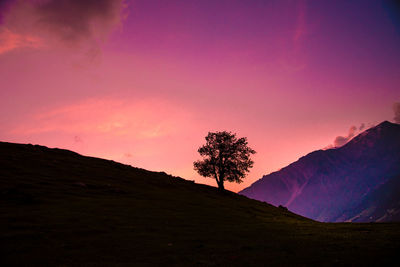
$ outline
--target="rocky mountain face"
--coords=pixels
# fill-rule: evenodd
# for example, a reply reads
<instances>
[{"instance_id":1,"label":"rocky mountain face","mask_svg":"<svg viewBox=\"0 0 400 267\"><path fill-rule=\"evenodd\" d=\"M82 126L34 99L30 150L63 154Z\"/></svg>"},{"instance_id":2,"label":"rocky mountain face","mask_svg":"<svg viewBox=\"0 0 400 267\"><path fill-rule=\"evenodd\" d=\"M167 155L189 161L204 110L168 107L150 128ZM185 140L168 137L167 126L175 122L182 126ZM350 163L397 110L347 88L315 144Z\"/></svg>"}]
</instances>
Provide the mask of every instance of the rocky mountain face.
<instances>
[{"instance_id":1,"label":"rocky mountain face","mask_svg":"<svg viewBox=\"0 0 400 267\"><path fill-rule=\"evenodd\" d=\"M352 221L359 222L382 221L400 221L400 125L386 121L365 131L340 148L315 151L301 158L297 161L278 171L265 176L239 193L248 197L267 202L276 206L281 205L298 214L320 221L329 222Z\"/></svg>"}]
</instances>

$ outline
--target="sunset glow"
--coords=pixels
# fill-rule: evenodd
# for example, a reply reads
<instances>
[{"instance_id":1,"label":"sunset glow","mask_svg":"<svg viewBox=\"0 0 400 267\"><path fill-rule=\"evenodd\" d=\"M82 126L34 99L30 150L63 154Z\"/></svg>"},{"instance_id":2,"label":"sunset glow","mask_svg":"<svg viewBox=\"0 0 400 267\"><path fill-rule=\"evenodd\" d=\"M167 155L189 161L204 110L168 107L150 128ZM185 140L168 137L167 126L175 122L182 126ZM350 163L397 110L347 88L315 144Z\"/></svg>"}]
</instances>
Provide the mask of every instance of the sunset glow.
<instances>
[{"instance_id":1,"label":"sunset glow","mask_svg":"<svg viewBox=\"0 0 400 267\"><path fill-rule=\"evenodd\" d=\"M254 168L242 184L226 184L226 188L236 192L268 173L278 170L309 152L331 146L385 120L394 121L393 104L400 101L400 21L397 6L390 1L257 1L186 1L124 0L81 1L17 1L10 0L0 3L0 141L38 144L72 150L82 154L110 159L149 170L162 171L201 183L215 185L215 181L200 177L193 169L193 162L199 158L197 151L209 131L227 130L248 138L249 144L256 151Z\"/></svg>"}]
</instances>

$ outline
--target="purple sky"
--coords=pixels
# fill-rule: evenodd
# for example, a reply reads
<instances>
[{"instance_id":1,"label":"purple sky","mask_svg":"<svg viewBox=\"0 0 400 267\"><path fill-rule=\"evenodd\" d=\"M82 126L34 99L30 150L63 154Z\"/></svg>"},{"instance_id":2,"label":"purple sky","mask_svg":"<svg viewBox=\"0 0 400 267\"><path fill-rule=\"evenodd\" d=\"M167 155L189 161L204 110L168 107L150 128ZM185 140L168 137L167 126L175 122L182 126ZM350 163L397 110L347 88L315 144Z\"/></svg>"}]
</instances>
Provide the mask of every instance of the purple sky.
<instances>
[{"instance_id":1,"label":"purple sky","mask_svg":"<svg viewBox=\"0 0 400 267\"><path fill-rule=\"evenodd\" d=\"M192 162L199 158L196 151L203 142L208 131L225 130L237 132L239 136L248 136L249 144L257 151L254 168L243 184L226 185L228 189L238 191L264 175L283 167L309 152L333 145L337 136L347 137L358 133L362 122L367 127L385 120L394 120L393 104L400 101L400 39L399 6L393 1L243 1L188 1L160 1L146 0L126 1L104 0L12 1L0 2L0 140L24 143L36 143L52 147L62 147L84 154L112 159L147 169L163 171L202 183L214 184L214 181L201 178L193 171Z\"/></svg>"}]
</instances>

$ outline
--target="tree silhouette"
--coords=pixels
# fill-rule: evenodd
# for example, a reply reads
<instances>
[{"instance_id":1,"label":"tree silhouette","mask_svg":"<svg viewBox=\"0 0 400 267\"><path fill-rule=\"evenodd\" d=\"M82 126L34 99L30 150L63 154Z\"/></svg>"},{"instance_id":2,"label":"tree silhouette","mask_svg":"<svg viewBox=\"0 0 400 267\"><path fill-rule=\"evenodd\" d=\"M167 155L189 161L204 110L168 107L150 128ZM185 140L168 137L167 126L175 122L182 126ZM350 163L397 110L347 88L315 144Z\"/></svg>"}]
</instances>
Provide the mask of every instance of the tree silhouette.
<instances>
[{"instance_id":1,"label":"tree silhouette","mask_svg":"<svg viewBox=\"0 0 400 267\"><path fill-rule=\"evenodd\" d=\"M215 178L219 189L223 191L224 189L224 181L241 183L243 179L252 167L254 162L251 160L250 156L256 152L248 146L247 137L237 138L235 133L225 131L220 132L209 132L205 138L206 140L206 144L200 147L198 151L204 160L194 161L194 168L201 176Z\"/></svg>"}]
</instances>

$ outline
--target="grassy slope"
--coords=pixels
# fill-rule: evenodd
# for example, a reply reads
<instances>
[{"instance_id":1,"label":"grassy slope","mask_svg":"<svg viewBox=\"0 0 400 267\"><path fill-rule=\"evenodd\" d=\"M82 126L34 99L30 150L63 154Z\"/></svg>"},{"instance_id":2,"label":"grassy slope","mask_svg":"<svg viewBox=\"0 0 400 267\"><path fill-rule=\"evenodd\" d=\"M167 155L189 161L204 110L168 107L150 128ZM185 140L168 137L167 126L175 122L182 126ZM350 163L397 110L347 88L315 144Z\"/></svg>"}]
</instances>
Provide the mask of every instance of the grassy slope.
<instances>
[{"instance_id":1,"label":"grassy slope","mask_svg":"<svg viewBox=\"0 0 400 267\"><path fill-rule=\"evenodd\" d=\"M285 265L296 264L377 264L388 263L394 260L400 246L400 224L325 224L312 221L275 207L229 192L222 194L212 187L200 185L161 173L152 172L96 158L84 157L69 151L29 145L0 143L0 240L2 255L0 264L100 265L162 265L230 265L263 266L267 264Z\"/></svg>"}]
</instances>

